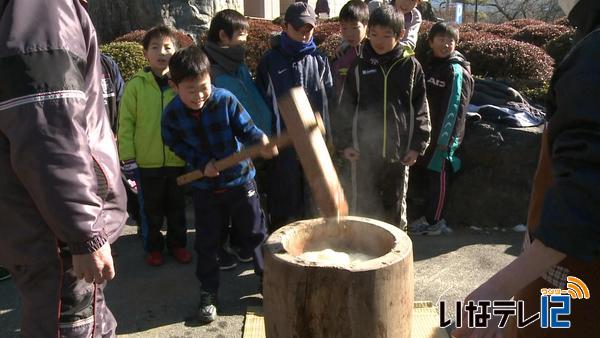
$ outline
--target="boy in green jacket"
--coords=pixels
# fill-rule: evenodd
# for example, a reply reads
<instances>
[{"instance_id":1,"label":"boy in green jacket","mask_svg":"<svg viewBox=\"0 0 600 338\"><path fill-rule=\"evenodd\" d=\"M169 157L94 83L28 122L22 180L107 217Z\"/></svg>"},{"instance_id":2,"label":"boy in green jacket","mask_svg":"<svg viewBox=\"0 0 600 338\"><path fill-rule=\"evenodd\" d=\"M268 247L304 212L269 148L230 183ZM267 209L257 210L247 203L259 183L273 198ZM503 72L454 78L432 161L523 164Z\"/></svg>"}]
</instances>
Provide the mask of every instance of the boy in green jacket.
<instances>
[{"instance_id":1,"label":"boy in green jacket","mask_svg":"<svg viewBox=\"0 0 600 338\"><path fill-rule=\"evenodd\" d=\"M136 74L127 84L121 100L118 135L119 156L122 163L122 170L128 180L133 180L137 182L142 218L142 235L147 253L145 260L150 266L160 266L164 261L162 254L165 245L165 241L160 231L165 216L167 220L167 230L166 247L179 263L190 263L192 256L186 249L186 228L184 191L176 182L176 178L184 172L185 162L164 145L161 136L161 121L162 111L176 95L168 86L168 61L176 50L176 40L172 30L164 26L158 26L148 31L143 39L144 55L150 65Z\"/></svg>"}]
</instances>

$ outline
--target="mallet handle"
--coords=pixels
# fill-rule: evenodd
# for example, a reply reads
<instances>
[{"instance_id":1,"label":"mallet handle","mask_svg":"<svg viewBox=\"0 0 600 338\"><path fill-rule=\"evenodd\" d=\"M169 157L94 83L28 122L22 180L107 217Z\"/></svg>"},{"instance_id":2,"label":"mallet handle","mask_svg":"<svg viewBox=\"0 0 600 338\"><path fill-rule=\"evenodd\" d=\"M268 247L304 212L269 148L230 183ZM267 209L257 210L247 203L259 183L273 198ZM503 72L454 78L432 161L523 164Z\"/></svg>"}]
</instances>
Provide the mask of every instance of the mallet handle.
<instances>
[{"instance_id":1,"label":"mallet handle","mask_svg":"<svg viewBox=\"0 0 600 338\"><path fill-rule=\"evenodd\" d=\"M238 163L246 159L255 158L260 156L261 151L269 147L275 146L279 148L283 148L292 144L291 138L288 134L284 133L278 137L272 138L267 145L262 145L262 144L251 146L220 160L215 162L215 168L220 172L234 166ZM204 177L202 170L196 169L177 178L177 184L181 186Z\"/></svg>"}]
</instances>

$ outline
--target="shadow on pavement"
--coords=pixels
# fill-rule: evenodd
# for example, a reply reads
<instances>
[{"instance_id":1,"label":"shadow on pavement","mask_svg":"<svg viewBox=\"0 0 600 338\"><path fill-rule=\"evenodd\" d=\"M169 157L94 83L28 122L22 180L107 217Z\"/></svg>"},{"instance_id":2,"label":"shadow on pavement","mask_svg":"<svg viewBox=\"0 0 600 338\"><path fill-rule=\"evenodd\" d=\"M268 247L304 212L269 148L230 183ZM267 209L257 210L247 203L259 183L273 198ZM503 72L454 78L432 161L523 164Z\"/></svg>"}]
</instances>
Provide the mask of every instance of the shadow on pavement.
<instances>
[{"instance_id":1,"label":"shadow on pavement","mask_svg":"<svg viewBox=\"0 0 600 338\"><path fill-rule=\"evenodd\" d=\"M428 259L452 252L463 247L474 245L506 245L510 246L503 253L517 257L520 254L524 233L515 232L508 229L505 231L486 229L479 231L475 231L468 228L453 228L453 232L449 234L444 234L437 236L410 236L413 243L413 253L415 262Z\"/></svg>"}]
</instances>

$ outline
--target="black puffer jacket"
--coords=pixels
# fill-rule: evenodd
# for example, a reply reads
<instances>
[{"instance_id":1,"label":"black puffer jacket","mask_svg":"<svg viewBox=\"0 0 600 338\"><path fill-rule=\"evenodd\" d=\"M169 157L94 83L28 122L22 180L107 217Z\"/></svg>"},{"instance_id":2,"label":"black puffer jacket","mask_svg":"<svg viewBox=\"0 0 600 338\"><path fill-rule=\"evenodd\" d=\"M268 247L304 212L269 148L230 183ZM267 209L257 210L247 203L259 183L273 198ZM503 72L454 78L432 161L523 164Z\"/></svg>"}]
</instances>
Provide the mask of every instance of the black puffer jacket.
<instances>
[{"instance_id":1,"label":"black puffer jacket","mask_svg":"<svg viewBox=\"0 0 600 338\"><path fill-rule=\"evenodd\" d=\"M370 156L377 156L391 162L397 162L410 150L414 150L423 155L429 143L431 129L426 94L424 75L420 64L408 51L399 46L385 55L376 54L367 40L363 46L363 50L356 63L349 69L334 126L334 140L339 149L353 147Z\"/></svg>"}]
</instances>

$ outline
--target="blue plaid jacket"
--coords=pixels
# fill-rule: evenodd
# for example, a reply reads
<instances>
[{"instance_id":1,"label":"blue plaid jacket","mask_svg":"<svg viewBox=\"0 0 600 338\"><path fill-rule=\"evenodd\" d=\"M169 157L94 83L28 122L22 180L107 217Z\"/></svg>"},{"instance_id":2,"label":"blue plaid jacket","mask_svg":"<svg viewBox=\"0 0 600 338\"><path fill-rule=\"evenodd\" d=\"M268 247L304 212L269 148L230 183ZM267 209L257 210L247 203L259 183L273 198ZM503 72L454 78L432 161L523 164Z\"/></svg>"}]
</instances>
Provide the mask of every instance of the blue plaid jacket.
<instances>
[{"instance_id":1,"label":"blue plaid jacket","mask_svg":"<svg viewBox=\"0 0 600 338\"><path fill-rule=\"evenodd\" d=\"M262 139L263 132L255 126L248 113L232 93L224 89L213 87L211 95L200 111L193 111L185 106L178 95L163 111L162 122L162 135L163 141L172 151L183 159L194 169L203 169L211 159L219 160L240 151L243 145L250 145L258 142ZM211 190L239 186L254 178L255 170L250 159L239 163L233 167L222 171L218 177L212 178L203 178L192 183L193 188L205 190Z\"/></svg>"}]
</instances>

